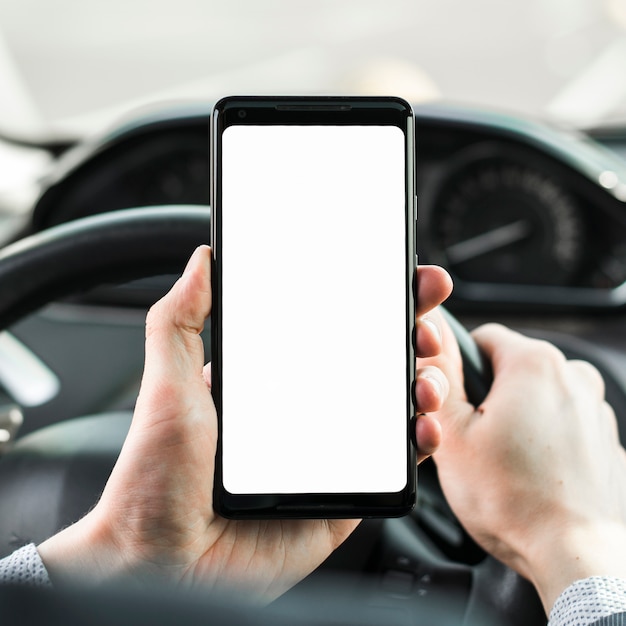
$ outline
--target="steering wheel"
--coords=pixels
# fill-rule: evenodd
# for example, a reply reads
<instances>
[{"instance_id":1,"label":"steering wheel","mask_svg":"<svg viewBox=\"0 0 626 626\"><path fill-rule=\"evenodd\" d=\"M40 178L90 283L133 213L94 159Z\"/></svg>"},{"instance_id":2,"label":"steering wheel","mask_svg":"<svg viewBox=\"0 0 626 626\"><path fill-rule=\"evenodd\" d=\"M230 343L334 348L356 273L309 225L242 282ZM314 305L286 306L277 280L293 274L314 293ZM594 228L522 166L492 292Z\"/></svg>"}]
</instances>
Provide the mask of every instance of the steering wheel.
<instances>
[{"instance_id":1,"label":"steering wheel","mask_svg":"<svg viewBox=\"0 0 626 626\"><path fill-rule=\"evenodd\" d=\"M419 624L420 616L443 604L452 624L545 624L545 614L531 584L478 548L451 513L439 486L434 465L428 462L419 467L419 503L412 515L397 519L365 520L347 541L316 572L277 602L286 605L307 599L313 589L330 575L351 574L353 580L367 581L368 598L375 597L377 605L408 611ZM127 281L155 275L180 273L194 248L208 241L210 229L209 207L169 206L125 210L96 215L57 226L14 243L0 251L0 331L46 303L106 283ZM129 422L129 415L104 415L61 422L22 438L0 461L0 549L4 555L14 547L15 539L38 542L81 516L94 504L119 453ZM489 372L470 336L451 315L447 314L462 350L469 397L477 405L490 388ZM39 520L24 537L19 524L30 517ZM77 480L67 483L68 474Z\"/></svg>"}]
</instances>

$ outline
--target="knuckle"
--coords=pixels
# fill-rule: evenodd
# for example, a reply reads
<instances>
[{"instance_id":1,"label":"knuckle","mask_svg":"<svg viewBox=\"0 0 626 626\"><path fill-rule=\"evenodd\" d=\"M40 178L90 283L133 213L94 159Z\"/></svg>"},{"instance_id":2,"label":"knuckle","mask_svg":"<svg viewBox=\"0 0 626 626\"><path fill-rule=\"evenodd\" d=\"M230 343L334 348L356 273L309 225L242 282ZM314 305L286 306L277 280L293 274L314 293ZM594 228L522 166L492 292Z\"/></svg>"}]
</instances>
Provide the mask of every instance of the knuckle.
<instances>
[{"instance_id":1,"label":"knuckle","mask_svg":"<svg viewBox=\"0 0 626 626\"><path fill-rule=\"evenodd\" d=\"M587 361L581 360L571 360L569 363L570 368L575 371L579 379L582 379L587 385L591 385L597 389L603 397L605 390L605 382L599 370L593 365Z\"/></svg>"},{"instance_id":2,"label":"knuckle","mask_svg":"<svg viewBox=\"0 0 626 626\"><path fill-rule=\"evenodd\" d=\"M148 338L160 332L165 326L168 319L166 303L163 298L152 305L148 310L145 321L145 336Z\"/></svg>"},{"instance_id":3,"label":"knuckle","mask_svg":"<svg viewBox=\"0 0 626 626\"><path fill-rule=\"evenodd\" d=\"M527 367L535 369L541 372L558 370L565 365L566 359L563 353L555 346L551 343L547 341L539 339L531 339L526 343L520 358Z\"/></svg>"}]
</instances>

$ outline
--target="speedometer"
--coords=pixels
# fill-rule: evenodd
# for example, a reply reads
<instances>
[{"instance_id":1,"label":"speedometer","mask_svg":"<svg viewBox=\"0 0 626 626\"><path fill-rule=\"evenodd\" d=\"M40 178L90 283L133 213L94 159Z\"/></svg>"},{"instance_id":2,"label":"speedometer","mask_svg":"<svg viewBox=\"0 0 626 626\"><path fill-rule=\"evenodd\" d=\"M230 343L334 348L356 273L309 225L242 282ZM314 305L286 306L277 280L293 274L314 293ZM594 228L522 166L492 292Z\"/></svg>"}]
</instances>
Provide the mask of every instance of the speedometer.
<instances>
[{"instance_id":1,"label":"speedometer","mask_svg":"<svg viewBox=\"0 0 626 626\"><path fill-rule=\"evenodd\" d=\"M581 265L584 248L585 228L576 199L547 172L529 163L500 157L490 157L467 163L456 171L442 186L432 217L431 231L450 271L463 280L475 282L538 285L567 285L574 279Z\"/></svg>"}]
</instances>

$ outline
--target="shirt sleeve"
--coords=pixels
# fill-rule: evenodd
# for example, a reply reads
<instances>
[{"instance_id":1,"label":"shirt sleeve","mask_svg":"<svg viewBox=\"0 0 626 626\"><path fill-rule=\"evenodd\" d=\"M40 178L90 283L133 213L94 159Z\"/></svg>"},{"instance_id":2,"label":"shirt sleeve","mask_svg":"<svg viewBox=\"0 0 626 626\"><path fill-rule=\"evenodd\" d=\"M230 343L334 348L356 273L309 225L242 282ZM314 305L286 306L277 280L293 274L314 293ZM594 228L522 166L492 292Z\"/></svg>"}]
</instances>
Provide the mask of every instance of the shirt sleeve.
<instances>
[{"instance_id":1,"label":"shirt sleeve","mask_svg":"<svg viewBox=\"0 0 626 626\"><path fill-rule=\"evenodd\" d=\"M46 587L51 586L50 578L43 562L34 544L31 543L17 550L10 555L0 560L0 584L20 584L38 587Z\"/></svg>"},{"instance_id":2,"label":"shirt sleeve","mask_svg":"<svg viewBox=\"0 0 626 626\"><path fill-rule=\"evenodd\" d=\"M620 614L615 614L602 618L591 625L592 626L626 626L626 613L618 613Z\"/></svg>"},{"instance_id":3,"label":"shirt sleeve","mask_svg":"<svg viewBox=\"0 0 626 626\"><path fill-rule=\"evenodd\" d=\"M626 579L619 578L595 576L577 581L564 590L555 603L550 613L549 626L591 626L596 623L601 624L622 624L626 625L626 621L606 621L602 619L611 616L623 618L618 615L626 612Z\"/></svg>"}]
</instances>

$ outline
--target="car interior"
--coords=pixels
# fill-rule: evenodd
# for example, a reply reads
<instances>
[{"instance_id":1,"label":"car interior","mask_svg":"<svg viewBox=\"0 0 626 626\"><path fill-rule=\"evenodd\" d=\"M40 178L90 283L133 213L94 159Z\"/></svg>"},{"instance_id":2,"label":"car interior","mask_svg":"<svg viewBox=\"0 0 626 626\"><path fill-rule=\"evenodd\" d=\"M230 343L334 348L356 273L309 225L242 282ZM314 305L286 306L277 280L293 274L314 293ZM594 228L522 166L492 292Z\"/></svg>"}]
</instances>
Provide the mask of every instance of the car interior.
<instances>
[{"instance_id":1,"label":"car interior","mask_svg":"<svg viewBox=\"0 0 626 626\"><path fill-rule=\"evenodd\" d=\"M27 542L39 542L79 518L94 505L119 452L129 424L142 373L145 313L169 289L196 245L209 242L211 211L209 204L209 142L211 106L219 94L207 97L156 101L149 107L131 107L102 127L74 136L22 137L0 129L7 152L45 154L44 164L18 194L0 195L0 453L0 557ZM455 290L446 307L463 351L468 393L478 403L489 389L489 372L466 331L486 321L499 322L557 345L568 357L589 360L604 375L607 399L616 412L622 439L626 440L626 124L616 113L607 121L579 124L491 105L459 102L445 97L425 102L418 96L412 99L416 118L419 261L443 265L454 278ZM450 624L545 625L546 615L530 583L482 551L456 519L439 487L435 465L427 460L418 470L418 503L412 514L398 519L367 519L321 568L275 603L287 611L309 602L326 582L341 580L345 598L360 598L360 610L388 609L411 623L418 623L442 610ZM204 336L207 359L212 355L208 329ZM582 11L583 1L566 6Z\"/></svg>"}]
</instances>

